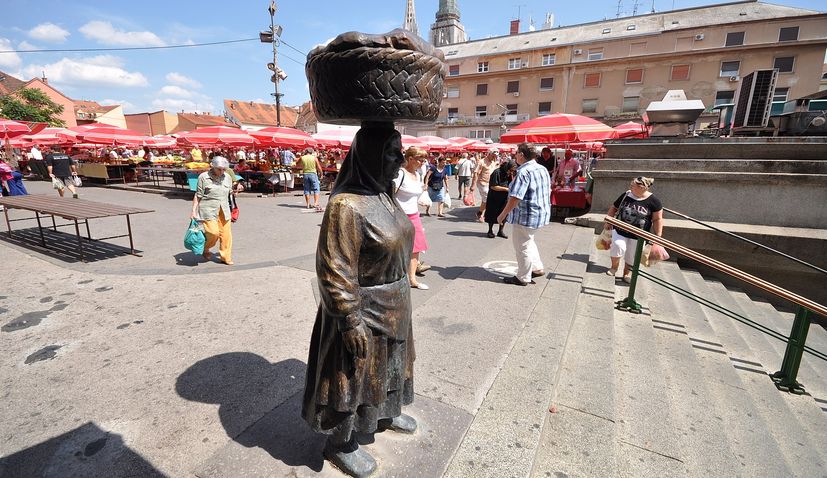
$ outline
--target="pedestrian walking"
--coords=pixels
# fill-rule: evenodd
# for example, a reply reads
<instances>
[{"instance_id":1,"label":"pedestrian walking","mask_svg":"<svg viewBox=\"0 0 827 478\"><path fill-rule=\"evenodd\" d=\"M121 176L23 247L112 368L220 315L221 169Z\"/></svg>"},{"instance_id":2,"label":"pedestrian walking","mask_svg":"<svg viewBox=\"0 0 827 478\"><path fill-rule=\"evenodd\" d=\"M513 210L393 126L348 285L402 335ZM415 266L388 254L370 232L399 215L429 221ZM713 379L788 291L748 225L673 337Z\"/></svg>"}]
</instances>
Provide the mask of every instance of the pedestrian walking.
<instances>
[{"instance_id":1,"label":"pedestrian walking","mask_svg":"<svg viewBox=\"0 0 827 478\"><path fill-rule=\"evenodd\" d=\"M323 168L317 156L312 148L307 148L299 159L298 165L303 175L304 196L306 201L307 208L311 209L315 208L318 211L322 211L319 202L321 184L320 179ZM310 200L311 194L313 197L313 205L311 205Z\"/></svg>"},{"instance_id":2,"label":"pedestrian walking","mask_svg":"<svg viewBox=\"0 0 827 478\"><path fill-rule=\"evenodd\" d=\"M426 175L425 182L428 187L428 193L432 203L436 205L438 217L444 217L443 211L445 198L448 190L448 174L445 157L441 156L437 159L437 164L430 167ZM430 207L426 207L425 215L430 217Z\"/></svg>"},{"instance_id":3,"label":"pedestrian walking","mask_svg":"<svg viewBox=\"0 0 827 478\"><path fill-rule=\"evenodd\" d=\"M210 249L220 241L219 248L219 258L225 265L233 265L232 254L232 244L233 240L231 226L230 194L234 195L244 189L241 184L234 184L232 177L228 172L230 162L222 156L214 156L211 161L211 168L198 176L196 193L193 199L191 218L202 222L206 238L203 255L204 259L209 260L212 256Z\"/></svg>"},{"instance_id":4,"label":"pedestrian walking","mask_svg":"<svg viewBox=\"0 0 827 478\"><path fill-rule=\"evenodd\" d=\"M404 152L405 162L394 182L396 190L396 199L402 209L406 213L414 227L414 234L413 248L408 273L411 288L423 290L430 289L427 285L417 280L417 274L422 272L424 265L420 260L420 254L429 248L421 221L417 200L425 189L418 173L418 169L421 163L427 161L427 152L423 149L416 147L410 147Z\"/></svg>"},{"instance_id":5,"label":"pedestrian walking","mask_svg":"<svg viewBox=\"0 0 827 478\"><path fill-rule=\"evenodd\" d=\"M512 240L517 258L518 268L516 276L505 278L506 283L522 286L535 282L531 278L544 275L544 267L534 238L537 231L550 222L551 211L550 188L550 177L547 170L535 161L536 153L527 143L520 143L515 156L518 167L515 174L515 178L509 186L509 196L504 210L498 217L498 224L506 221L512 224Z\"/></svg>"},{"instance_id":6,"label":"pedestrian walking","mask_svg":"<svg viewBox=\"0 0 827 478\"><path fill-rule=\"evenodd\" d=\"M483 216L486 212L491 174L498 168L499 164L498 157L500 151L496 148L492 148L483 160L477 164L472 177L472 181L470 191L478 191L481 203L479 209L476 214L479 221L484 221ZM496 219L496 216L502 211L497 211L493 218Z\"/></svg>"},{"instance_id":7,"label":"pedestrian walking","mask_svg":"<svg viewBox=\"0 0 827 478\"><path fill-rule=\"evenodd\" d=\"M472 184L471 181L476 164L474 160L469 157L468 153L463 153L457 164L458 188L458 197L461 201L467 193Z\"/></svg>"},{"instance_id":8,"label":"pedestrian walking","mask_svg":"<svg viewBox=\"0 0 827 478\"><path fill-rule=\"evenodd\" d=\"M71 193L73 198L77 199L79 197L76 187L77 167L75 161L65 154L60 146L54 145L52 149L51 153L47 154L46 159L47 170L60 197L64 197L64 189L68 188Z\"/></svg>"},{"instance_id":9,"label":"pedestrian walking","mask_svg":"<svg viewBox=\"0 0 827 478\"><path fill-rule=\"evenodd\" d=\"M504 238L508 237L504 231L504 222L498 220L500 215L503 211L508 201L509 185L513 179L517 169L517 162L510 160L503 163L490 174L489 179L489 188L486 200L487 206L485 211L484 220L489 225L487 236L489 238L493 238L497 236ZM493 233L493 226L496 224L500 227L496 235Z\"/></svg>"},{"instance_id":10,"label":"pedestrian walking","mask_svg":"<svg viewBox=\"0 0 827 478\"><path fill-rule=\"evenodd\" d=\"M639 176L632 180L629 189L618 197L610 208L607 214L621 221L653 233L658 236L662 236L663 220L663 209L661 201L649 190L654 182L653 178ZM607 271L608 275L615 276L619 267L621 258L625 259L624 264L623 278L624 282L631 282L631 271L635 258L637 243L637 236L632 233L618 229L614 229L610 224L605 224L603 229L612 230L612 240L610 248L611 268Z\"/></svg>"}]
</instances>

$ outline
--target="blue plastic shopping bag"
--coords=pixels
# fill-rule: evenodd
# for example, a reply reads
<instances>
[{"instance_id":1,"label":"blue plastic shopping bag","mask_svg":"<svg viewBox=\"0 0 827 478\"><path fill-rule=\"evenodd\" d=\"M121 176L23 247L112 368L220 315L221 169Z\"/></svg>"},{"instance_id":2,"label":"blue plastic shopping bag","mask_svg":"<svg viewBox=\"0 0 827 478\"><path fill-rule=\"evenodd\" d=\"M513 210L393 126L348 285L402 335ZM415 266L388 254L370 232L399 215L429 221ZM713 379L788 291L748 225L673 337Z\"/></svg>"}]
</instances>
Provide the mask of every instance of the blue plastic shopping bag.
<instances>
[{"instance_id":1,"label":"blue plastic shopping bag","mask_svg":"<svg viewBox=\"0 0 827 478\"><path fill-rule=\"evenodd\" d=\"M190 225L185 234L184 243L185 248L191 251L195 254L203 254L205 242L206 240L199 222L192 218Z\"/></svg>"}]
</instances>

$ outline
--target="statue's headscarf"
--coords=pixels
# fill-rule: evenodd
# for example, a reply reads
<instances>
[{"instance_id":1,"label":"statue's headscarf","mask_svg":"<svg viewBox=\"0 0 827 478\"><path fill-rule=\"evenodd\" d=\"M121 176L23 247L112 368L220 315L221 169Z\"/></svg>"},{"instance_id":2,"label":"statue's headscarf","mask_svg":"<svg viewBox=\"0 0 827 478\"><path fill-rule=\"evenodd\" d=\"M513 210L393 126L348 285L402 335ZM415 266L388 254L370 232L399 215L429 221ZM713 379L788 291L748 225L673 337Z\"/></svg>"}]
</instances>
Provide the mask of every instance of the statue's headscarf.
<instances>
[{"instance_id":1,"label":"statue's headscarf","mask_svg":"<svg viewBox=\"0 0 827 478\"><path fill-rule=\"evenodd\" d=\"M392 183L404 161L400 133L394 129L392 123L363 123L362 128L356 133L349 152L344 160L332 192L331 197L339 193L350 193L362 195L376 195L382 193L391 194L394 188Z\"/></svg>"}]
</instances>

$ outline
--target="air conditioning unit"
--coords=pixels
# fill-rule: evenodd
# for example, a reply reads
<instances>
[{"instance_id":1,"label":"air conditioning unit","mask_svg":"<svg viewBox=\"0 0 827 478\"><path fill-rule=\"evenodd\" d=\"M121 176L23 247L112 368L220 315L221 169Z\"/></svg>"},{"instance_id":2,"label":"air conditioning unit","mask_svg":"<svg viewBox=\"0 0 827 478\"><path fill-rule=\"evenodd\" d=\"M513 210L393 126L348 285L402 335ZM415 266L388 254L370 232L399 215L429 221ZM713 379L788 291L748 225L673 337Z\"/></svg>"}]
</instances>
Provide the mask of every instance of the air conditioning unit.
<instances>
[{"instance_id":1,"label":"air conditioning unit","mask_svg":"<svg viewBox=\"0 0 827 478\"><path fill-rule=\"evenodd\" d=\"M697 42L698 41L704 40L704 34L696 34L694 38Z\"/></svg>"},{"instance_id":2,"label":"air conditioning unit","mask_svg":"<svg viewBox=\"0 0 827 478\"><path fill-rule=\"evenodd\" d=\"M583 54L583 50L581 49L574 49L574 55L579 55Z\"/></svg>"},{"instance_id":3,"label":"air conditioning unit","mask_svg":"<svg viewBox=\"0 0 827 478\"><path fill-rule=\"evenodd\" d=\"M729 79L730 82L736 82L740 80L740 77L738 76L730 76Z\"/></svg>"},{"instance_id":4,"label":"air conditioning unit","mask_svg":"<svg viewBox=\"0 0 827 478\"><path fill-rule=\"evenodd\" d=\"M748 128L753 127L766 128L769 120L778 72L774 69L768 70L757 70L745 76L736 96L735 106L732 123L732 128Z\"/></svg>"},{"instance_id":5,"label":"air conditioning unit","mask_svg":"<svg viewBox=\"0 0 827 478\"><path fill-rule=\"evenodd\" d=\"M520 93L518 92L514 92L513 95L515 97L519 97L520 95Z\"/></svg>"}]
</instances>

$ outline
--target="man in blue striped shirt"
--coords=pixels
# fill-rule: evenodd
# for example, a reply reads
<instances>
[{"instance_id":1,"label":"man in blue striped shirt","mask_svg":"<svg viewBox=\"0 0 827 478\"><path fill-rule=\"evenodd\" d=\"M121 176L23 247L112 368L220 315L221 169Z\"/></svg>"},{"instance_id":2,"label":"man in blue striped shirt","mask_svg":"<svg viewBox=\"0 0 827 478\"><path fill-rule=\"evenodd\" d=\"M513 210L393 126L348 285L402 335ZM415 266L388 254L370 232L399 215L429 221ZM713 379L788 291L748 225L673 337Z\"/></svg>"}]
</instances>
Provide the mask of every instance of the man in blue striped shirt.
<instances>
[{"instance_id":1,"label":"man in blue striped shirt","mask_svg":"<svg viewBox=\"0 0 827 478\"><path fill-rule=\"evenodd\" d=\"M504 279L506 283L523 286L534 282L532 278L544 275L544 268L534 238L536 232L551 221L550 177L547 169L535 161L536 153L527 143L520 143L515 157L518 167L515 179L510 184L508 201L503 211L498 218L499 223L506 221L513 225L512 238L517 257L518 267L517 275Z\"/></svg>"}]
</instances>

